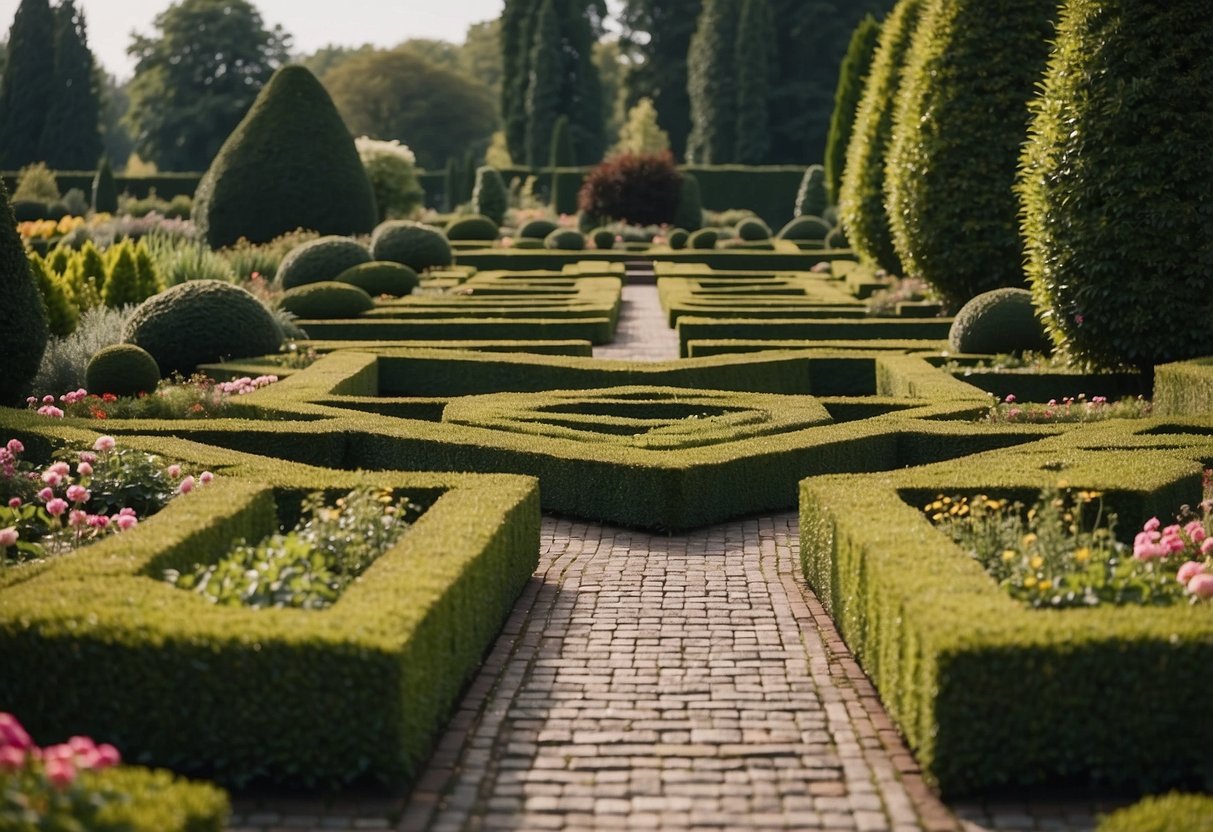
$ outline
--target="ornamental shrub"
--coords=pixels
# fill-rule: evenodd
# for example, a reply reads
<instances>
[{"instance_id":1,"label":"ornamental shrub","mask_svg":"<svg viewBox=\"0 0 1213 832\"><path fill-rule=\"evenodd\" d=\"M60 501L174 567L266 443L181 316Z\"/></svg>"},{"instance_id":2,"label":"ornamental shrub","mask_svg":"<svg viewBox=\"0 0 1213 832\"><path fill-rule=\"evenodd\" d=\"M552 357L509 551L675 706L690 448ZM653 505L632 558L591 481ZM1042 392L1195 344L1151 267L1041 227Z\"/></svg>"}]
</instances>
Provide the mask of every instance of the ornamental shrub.
<instances>
[{"instance_id":1,"label":"ornamental shrub","mask_svg":"<svg viewBox=\"0 0 1213 832\"><path fill-rule=\"evenodd\" d=\"M584 214L600 218L624 221L637 225L659 225L675 221L678 213L683 179L676 167L672 155L668 152L661 154L623 154L606 160L590 170L579 194L579 207Z\"/></svg>"},{"instance_id":2,"label":"ornamental shrub","mask_svg":"<svg viewBox=\"0 0 1213 832\"><path fill-rule=\"evenodd\" d=\"M489 217L481 215L455 217L445 228L445 233L448 239L454 241L496 241L498 234L498 224Z\"/></svg>"},{"instance_id":3,"label":"ornamental shrub","mask_svg":"<svg viewBox=\"0 0 1213 832\"><path fill-rule=\"evenodd\" d=\"M16 405L23 398L26 386L36 374L48 340L48 330L46 313L9 205L7 189L0 181L0 354L4 360L4 371L0 373L0 405Z\"/></svg>"},{"instance_id":4,"label":"ornamental shrub","mask_svg":"<svg viewBox=\"0 0 1213 832\"><path fill-rule=\"evenodd\" d=\"M455 261L449 241L440 229L420 223L409 221L387 221L376 228L371 241L371 254L373 259L379 261L391 261L403 264L420 273L427 268L449 266Z\"/></svg>"},{"instance_id":5,"label":"ornamental shrub","mask_svg":"<svg viewBox=\"0 0 1213 832\"><path fill-rule=\"evenodd\" d=\"M43 301L43 307L46 311L49 333L59 338L69 335L76 329L79 321L79 311L72 300L70 288L62 276L52 271L44 260L35 253L31 252L28 257L31 273L34 277Z\"/></svg>"},{"instance_id":6,"label":"ornamental shrub","mask_svg":"<svg viewBox=\"0 0 1213 832\"><path fill-rule=\"evenodd\" d=\"M1206 795L1172 793L1161 796L1149 796L1130 806L1118 810L1102 818L1095 832L1213 832L1213 797Z\"/></svg>"},{"instance_id":7,"label":"ornamental shrub","mask_svg":"<svg viewBox=\"0 0 1213 832\"><path fill-rule=\"evenodd\" d=\"M395 262L372 261L349 268L336 277L336 281L358 287L372 297L383 295L402 296L410 294L419 284L418 274L407 266Z\"/></svg>"},{"instance_id":8,"label":"ornamental shrub","mask_svg":"<svg viewBox=\"0 0 1213 832\"><path fill-rule=\"evenodd\" d=\"M1050 345L1032 302L1031 293L1024 289L1004 288L983 293L971 299L957 312L949 333L949 345L953 351L963 353L1000 354L1018 354L1028 351L1049 353Z\"/></svg>"},{"instance_id":9,"label":"ornamental shrub","mask_svg":"<svg viewBox=\"0 0 1213 832\"><path fill-rule=\"evenodd\" d=\"M586 237L580 232L573 229L558 229L547 236L544 241L545 247L549 249L562 250L583 250L586 246Z\"/></svg>"},{"instance_id":10,"label":"ornamental shrub","mask_svg":"<svg viewBox=\"0 0 1213 832\"><path fill-rule=\"evenodd\" d=\"M538 218L529 221L522 225L518 232L519 238L536 239L543 239L559 227L557 223L547 219Z\"/></svg>"},{"instance_id":11,"label":"ornamental shrub","mask_svg":"<svg viewBox=\"0 0 1213 832\"><path fill-rule=\"evenodd\" d=\"M116 254L109 271L108 277L102 290L102 301L107 307L116 308L129 304L136 304L147 298L142 292L140 278L133 253L133 247L128 241L123 245L115 246Z\"/></svg>"},{"instance_id":12,"label":"ornamental shrub","mask_svg":"<svg viewBox=\"0 0 1213 832\"><path fill-rule=\"evenodd\" d=\"M915 34L894 119L894 129L886 164L886 199L895 247L906 271L929 282L948 306L955 310L976 295L994 288L1024 286L1023 249L1017 231L1018 206L1013 188L1020 149L1026 137L1028 104L1044 69L1056 14L1056 0L932 0Z\"/></svg>"},{"instance_id":13,"label":"ornamental shrub","mask_svg":"<svg viewBox=\"0 0 1213 832\"><path fill-rule=\"evenodd\" d=\"M613 248L616 239L616 235L612 230L605 228L599 228L592 231L590 235L596 249L603 250L609 250Z\"/></svg>"},{"instance_id":14,"label":"ornamental shrub","mask_svg":"<svg viewBox=\"0 0 1213 832\"><path fill-rule=\"evenodd\" d=\"M486 165L477 169L472 196L472 211L489 218L495 225L500 226L504 220L505 212L508 206L508 196L506 187L500 174L495 168Z\"/></svg>"},{"instance_id":15,"label":"ornamental shrub","mask_svg":"<svg viewBox=\"0 0 1213 832\"><path fill-rule=\"evenodd\" d=\"M825 240L826 247L833 249L842 249L851 247L844 228L842 225L838 225L831 229Z\"/></svg>"},{"instance_id":16,"label":"ornamental shrub","mask_svg":"<svg viewBox=\"0 0 1213 832\"><path fill-rule=\"evenodd\" d=\"M107 156L103 156L92 183L91 207L94 212L114 214L118 212L118 195L112 170Z\"/></svg>"},{"instance_id":17,"label":"ornamental shrub","mask_svg":"<svg viewBox=\"0 0 1213 832\"><path fill-rule=\"evenodd\" d=\"M89 359L85 374L85 388L93 394L102 395L107 393L119 396L134 396L155 391L161 377L159 368L154 358L145 350L133 344L116 344L102 349Z\"/></svg>"},{"instance_id":18,"label":"ornamental shrub","mask_svg":"<svg viewBox=\"0 0 1213 832\"><path fill-rule=\"evenodd\" d=\"M373 308L374 302L370 295L361 288L344 282L324 281L295 287L286 291L279 300L279 307L302 319L331 319L352 318Z\"/></svg>"},{"instance_id":19,"label":"ornamental shrub","mask_svg":"<svg viewBox=\"0 0 1213 832\"><path fill-rule=\"evenodd\" d=\"M280 68L260 92L250 109L223 145L197 188L193 215L201 236L214 249L234 244L242 237L254 243L266 242L301 227L324 234L349 235L367 233L376 225L377 211L372 187L351 137L327 92L307 69L297 64Z\"/></svg>"},{"instance_id":20,"label":"ornamental shrub","mask_svg":"<svg viewBox=\"0 0 1213 832\"><path fill-rule=\"evenodd\" d=\"M737 236L744 241L760 241L769 240L771 236L771 230L764 221L757 217L747 217L740 222L736 227Z\"/></svg>"},{"instance_id":21,"label":"ornamental shrub","mask_svg":"<svg viewBox=\"0 0 1213 832\"><path fill-rule=\"evenodd\" d=\"M689 248L699 250L706 250L715 248L718 238L718 232L712 228L702 228L690 234L688 241Z\"/></svg>"},{"instance_id":22,"label":"ornamental shrub","mask_svg":"<svg viewBox=\"0 0 1213 832\"><path fill-rule=\"evenodd\" d=\"M839 71L838 81L834 97L834 106L827 136L824 164L827 194L830 202L836 204L839 198L847 148L854 125L858 107L869 72L882 26L871 14L865 14L853 32Z\"/></svg>"},{"instance_id":23,"label":"ornamental shrub","mask_svg":"<svg viewBox=\"0 0 1213 832\"><path fill-rule=\"evenodd\" d=\"M703 226L704 220L700 184L692 173L683 173L681 182L679 198L674 224L691 232L698 230Z\"/></svg>"},{"instance_id":24,"label":"ornamental shrub","mask_svg":"<svg viewBox=\"0 0 1213 832\"><path fill-rule=\"evenodd\" d=\"M355 139L355 146L374 193L378 220L407 218L424 203L425 195L416 174L416 162L414 153L397 140L383 141L363 136Z\"/></svg>"},{"instance_id":25,"label":"ornamental shrub","mask_svg":"<svg viewBox=\"0 0 1213 832\"><path fill-rule=\"evenodd\" d=\"M807 216L821 217L829 205L824 167L820 165L811 165L806 169L799 187L794 208L794 217Z\"/></svg>"},{"instance_id":26,"label":"ornamental shrub","mask_svg":"<svg viewBox=\"0 0 1213 832\"><path fill-rule=\"evenodd\" d=\"M673 250L681 250L686 248L690 234L686 229L680 228L675 228L668 234L668 245Z\"/></svg>"},{"instance_id":27,"label":"ornamental shrub","mask_svg":"<svg viewBox=\"0 0 1213 832\"><path fill-rule=\"evenodd\" d=\"M787 223L778 233L778 238L796 241L824 241L829 234L832 227L821 217L804 215L797 217Z\"/></svg>"},{"instance_id":28,"label":"ornamental shrub","mask_svg":"<svg viewBox=\"0 0 1213 832\"><path fill-rule=\"evenodd\" d=\"M19 172L15 190L12 196L13 202L32 201L48 204L59 201L61 196L55 175L44 162L37 162L25 166Z\"/></svg>"},{"instance_id":29,"label":"ornamental shrub","mask_svg":"<svg viewBox=\"0 0 1213 832\"><path fill-rule=\"evenodd\" d=\"M1053 343L1068 355L1107 367L1130 363L1147 369L1159 363L1213 354L1213 201L1208 198L1213 168L1209 138L1213 131L1213 22L1207 3L1196 1L1069 0L1064 7L1040 98L1036 100L1018 187L1029 282Z\"/></svg>"},{"instance_id":30,"label":"ornamental shrub","mask_svg":"<svg viewBox=\"0 0 1213 832\"><path fill-rule=\"evenodd\" d=\"M284 289L290 289L310 283L335 280L341 273L350 268L371 261L371 255L365 245L348 237L336 236L327 236L306 242L290 250L283 258L278 267L276 279Z\"/></svg>"}]
</instances>

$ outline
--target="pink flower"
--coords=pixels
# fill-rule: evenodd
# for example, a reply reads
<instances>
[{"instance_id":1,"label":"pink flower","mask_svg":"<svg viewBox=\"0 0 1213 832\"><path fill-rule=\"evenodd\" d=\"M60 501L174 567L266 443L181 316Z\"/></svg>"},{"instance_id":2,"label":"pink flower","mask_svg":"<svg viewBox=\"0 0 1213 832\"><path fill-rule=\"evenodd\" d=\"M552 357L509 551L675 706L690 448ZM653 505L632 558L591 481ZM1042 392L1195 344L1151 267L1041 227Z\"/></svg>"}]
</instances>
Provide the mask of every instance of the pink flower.
<instances>
[{"instance_id":1,"label":"pink flower","mask_svg":"<svg viewBox=\"0 0 1213 832\"><path fill-rule=\"evenodd\" d=\"M115 517L115 522L119 530L125 531L137 525L138 521L134 515L128 515L120 514Z\"/></svg>"},{"instance_id":2,"label":"pink flower","mask_svg":"<svg viewBox=\"0 0 1213 832\"><path fill-rule=\"evenodd\" d=\"M66 496L68 500L74 503L83 503L88 502L91 498L91 494L89 490L79 485L72 485L67 488Z\"/></svg>"},{"instance_id":3,"label":"pink flower","mask_svg":"<svg viewBox=\"0 0 1213 832\"><path fill-rule=\"evenodd\" d=\"M69 506L67 502L59 497L46 502L46 510L53 516L58 517L68 510Z\"/></svg>"},{"instance_id":4,"label":"pink flower","mask_svg":"<svg viewBox=\"0 0 1213 832\"><path fill-rule=\"evenodd\" d=\"M70 510L68 524L73 528L77 528L86 524L88 516L87 512L77 509L75 509L71 511Z\"/></svg>"},{"instance_id":5,"label":"pink flower","mask_svg":"<svg viewBox=\"0 0 1213 832\"><path fill-rule=\"evenodd\" d=\"M93 447L95 451L104 453L113 450L116 444L115 439L110 436L100 436L95 442Z\"/></svg>"},{"instance_id":6,"label":"pink flower","mask_svg":"<svg viewBox=\"0 0 1213 832\"><path fill-rule=\"evenodd\" d=\"M127 507L123 507L119 512L119 516L127 516L136 517L136 512L133 508Z\"/></svg>"},{"instance_id":7,"label":"pink flower","mask_svg":"<svg viewBox=\"0 0 1213 832\"><path fill-rule=\"evenodd\" d=\"M1203 563L1196 561L1188 561L1181 566L1177 573L1177 580L1182 584L1187 585L1191 579L1205 571L1205 567Z\"/></svg>"},{"instance_id":8,"label":"pink flower","mask_svg":"<svg viewBox=\"0 0 1213 832\"><path fill-rule=\"evenodd\" d=\"M1213 598L1213 574L1203 573L1194 577L1188 582L1187 587L1188 591L1195 596L1202 599L1206 599Z\"/></svg>"},{"instance_id":9,"label":"pink flower","mask_svg":"<svg viewBox=\"0 0 1213 832\"><path fill-rule=\"evenodd\" d=\"M11 773L20 770L24 765L26 756L24 751L12 746L0 747L0 773Z\"/></svg>"},{"instance_id":10,"label":"pink flower","mask_svg":"<svg viewBox=\"0 0 1213 832\"><path fill-rule=\"evenodd\" d=\"M42 397L41 401L45 405L54 404L55 400L54 396L47 394Z\"/></svg>"},{"instance_id":11,"label":"pink flower","mask_svg":"<svg viewBox=\"0 0 1213 832\"><path fill-rule=\"evenodd\" d=\"M113 745L106 743L96 746L97 757L93 768L102 769L117 766L121 761L121 757L117 749Z\"/></svg>"},{"instance_id":12,"label":"pink flower","mask_svg":"<svg viewBox=\"0 0 1213 832\"><path fill-rule=\"evenodd\" d=\"M72 783L76 775L75 767L71 761L57 757L48 759L44 763L45 776L57 788L64 788Z\"/></svg>"},{"instance_id":13,"label":"pink flower","mask_svg":"<svg viewBox=\"0 0 1213 832\"><path fill-rule=\"evenodd\" d=\"M1143 531L1155 531L1160 528L1161 524L1157 517L1151 517L1143 526Z\"/></svg>"},{"instance_id":14,"label":"pink flower","mask_svg":"<svg viewBox=\"0 0 1213 832\"><path fill-rule=\"evenodd\" d=\"M51 465L48 470L52 471L58 474L62 477L68 477L70 474L70 466L65 462L60 461Z\"/></svg>"},{"instance_id":15,"label":"pink flower","mask_svg":"<svg viewBox=\"0 0 1213 832\"><path fill-rule=\"evenodd\" d=\"M102 515L89 515L86 522L91 527L100 529L104 529L108 527L110 521L109 517Z\"/></svg>"},{"instance_id":16,"label":"pink flower","mask_svg":"<svg viewBox=\"0 0 1213 832\"><path fill-rule=\"evenodd\" d=\"M64 412L59 408L52 405L44 405L37 410L37 414L55 418L64 418Z\"/></svg>"},{"instance_id":17,"label":"pink flower","mask_svg":"<svg viewBox=\"0 0 1213 832\"><path fill-rule=\"evenodd\" d=\"M19 721L10 713L0 712L0 747L14 747L20 750L26 750L33 747L32 740Z\"/></svg>"},{"instance_id":18,"label":"pink flower","mask_svg":"<svg viewBox=\"0 0 1213 832\"><path fill-rule=\"evenodd\" d=\"M93 468L91 464L86 462L80 462L77 466L77 474L82 477L91 477L93 473Z\"/></svg>"},{"instance_id":19,"label":"pink flower","mask_svg":"<svg viewBox=\"0 0 1213 832\"><path fill-rule=\"evenodd\" d=\"M56 471L49 469L42 473L41 480L49 486L53 488L61 484L63 477Z\"/></svg>"},{"instance_id":20,"label":"pink flower","mask_svg":"<svg viewBox=\"0 0 1213 832\"><path fill-rule=\"evenodd\" d=\"M1201 554L1207 557L1213 554L1213 536L1203 541L1200 548Z\"/></svg>"},{"instance_id":21,"label":"pink flower","mask_svg":"<svg viewBox=\"0 0 1213 832\"><path fill-rule=\"evenodd\" d=\"M46 487L39 491L37 495L38 499L45 503L54 498L54 493L51 487Z\"/></svg>"},{"instance_id":22,"label":"pink flower","mask_svg":"<svg viewBox=\"0 0 1213 832\"><path fill-rule=\"evenodd\" d=\"M9 452L15 456L23 453L25 449L22 443L18 440L14 438L9 440L6 447Z\"/></svg>"},{"instance_id":23,"label":"pink flower","mask_svg":"<svg viewBox=\"0 0 1213 832\"><path fill-rule=\"evenodd\" d=\"M33 396L29 396L26 400L27 405L31 407L37 403L38 401L37 397Z\"/></svg>"},{"instance_id":24,"label":"pink flower","mask_svg":"<svg viewBox=\"0 0 1213 832\"><path fill-rule=\"evenodd\" d=\"M95 454L89 451L84 451L79 454L79 459L81 463L85 463L91 465L96 462L97 458Z\"/></svg>"},{"instance_id":25,"label":"pink flower","mask_svg":"<svg viewBox=\"0 0 1213 832\"><path fill-rule=\"evenodd\" d=\"M1193 520L1184 527L1184 530L1192 541L1197 544L1201 543L1207 538L1207 534L1200 520Z\"/></svg>"},{"instance_id":26,"label":"pink flower","mask_svg":"<svg viewBox=\"0 0 1213 832\"><path fill-rule=\"evenodd\" d=\"M180 477L182 472L180 465L172 464L166 470L167 473L171 478L176 479Z\"/></svg>"},{"instance_id":27,"label":"pink flower","mask_svg":"<svg viewBox=\"0 0 1213 832\"><path fill-rule=\"evenodd\" d=\"M1016 396L1012 394L1008 394L1005 398L1005 403L1011 404L1016 402L1017 400Z\"/></svg>"},{"instance_id":28,"label":"pink flower","mask_svg":"<svg viewBox=\"0 0 1213 832\"><path fill-rule=\"evenodd\" d=\"M0 528L0 551L14 545L18 542L19 535L15 527Z\"/></svg>"},{"instance_id":29,"label":"pink flower","mask_svg":"<svg viewBox=\"0 0 1213 832\"><path fill-rule=\"evenodd\" d=\"M12 497L8 502L8 507L15 509L20 507L23 503L20 497Z\"/></svg>"},{"instance_id":30,"label":"pink flower","mask_svg":"<svg viewBox=\"0 0 1213 832\"><path fill-rule=\"evenodd\" d=\"M184 494L190 493L195 488L195 480L193 476L186 476L181 482L178 488L179 493Z\"/></svg>"},{"instance_id":31,"label":"pink flower","mask_svg":"<svg viewBox=\"0 0 1213 832\"><path fill-rule=\"evenodd\" d=\"M199 481L202 485L206 485L212 482L214 478L214 474L209 471L203 471L199 477Z\"/></svg>"}]
</instances>

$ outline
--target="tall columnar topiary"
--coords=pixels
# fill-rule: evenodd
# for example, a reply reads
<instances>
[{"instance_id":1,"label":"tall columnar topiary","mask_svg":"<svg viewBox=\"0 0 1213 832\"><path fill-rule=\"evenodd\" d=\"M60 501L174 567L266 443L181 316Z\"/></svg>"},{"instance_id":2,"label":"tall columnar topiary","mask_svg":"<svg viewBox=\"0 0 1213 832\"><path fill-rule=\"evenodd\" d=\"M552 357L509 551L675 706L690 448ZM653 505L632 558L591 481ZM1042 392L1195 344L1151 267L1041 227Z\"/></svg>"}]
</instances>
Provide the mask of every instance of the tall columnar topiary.
<instances>
[{"instance_id":1,"label":"tall columnar topiary","mask_svg":"<svg viewBox=\"0 0 1213 832\"><path fill-rule=\"evenodd\" d=\"M894 248L884 201L885 159L892 132L894 108L910 43L927 0L899 0L882 27L871 67L855 117L844 166L839 199L839 214L851 245L863 261L899 275L904 271Z\"/></svg>"},{"instance_id":2,"label":"tall columnar topiary","mask_svg":"<svg viewBox=\"0 0 1213 832\"><path fill-rule=\"evenodd\" d=\"M1028 106L1045 67L1056 14L1056 0L931 0L914 38L895 117L893 137L886 165L886 198L895 246L906 271L928 281L953 310L978 294L998 287L1024 287L1023 250L1017 231L1018 203L1013 189L1020 149L1027 136Z\"/></svg>"},{"instance_id":3,"label":"tall columnar topiary","mask_svg":"<svg viewBox=\"0 0 1213 832\"><path fill-rule=\"evenodd\" d=\"M193 216L207 242L213 247L232 245L243 236L253 242L265 242L300 227L326 234L365 234L376 226L376 208L372 188L351 137L326 91L306 68L294 64L279 70L262 90L246 115L225 143L197 188Z\"/></svg>"},{"instance_id":4,"label":"tall columnar topiary","mask_svg":"<svg viewBox=\"0 0 1213 832\"><path fill-rule=\"evenodd\" d=\"M79 321L79 312L71 297L71 291L63 277L53 272L42 258L32 252L29 256L30 270L38 286L46 313L49 331L52 336L64 337L75 331Z\"/></svg>"},{"instance_id":5,"label":"tall columnar topiary","mask_svg":"<svg viewBox=\"0 0 1213 832\"><path fill-rule=\"evenodd\" d=\"M1213 17L1205 0L1068 0L1064 7L1040 98L1036 102L1018 185L1028 272L1034 299L1054 344L1069 355L1108 367L1125 363L1151 368L1161 362L1213 354L1213 203L1208 192L1213 181Z\"/></svg>"},{"instance_id":6,"label":"tall columnar topiary","mask_svg":"<svg viewBox=\"0 0 1213 832\"><path fill-rule=\"evenodd\" d=\"M73 0L63 0L55 10L54 92L49 102L40 144L40 156L52 168L62 170L85 170L92 167L103 151L100 128L101 108L93 56L88 46L84 15Z\"/></svg>"},{"instance_id":7,"label":"tall columnar topiary","mask_svg":"<svg viewBox=\"0 0 1213 832\"><path fill-rule=\"evenodd\" d=\"M827 193L832 204L838 204L841 188L841 182L845 165L847 148L854 125L858 107L870 69L882 26L871 14L864 16L854 31L845 56L839 70L839 77L834 99L834 108L827 137L824 165Z\"/></svg>"},{"instance_id":8,"label":"tall columnar topiary","mask_svg":"<svg viewBox=\"0 0 1213 832\"><path fill-rule=\"evenodd\" d=\"M118 208L117 191L113 173L107 156L103 156L93 180L92 187L92 211L99 213L116 213Z\"/></svg>"},{"instance_id":9,"label":"tall columnar topiary","mask_svg":"<svg viewBox=\"0 0 1213 832\"><path fill-rule=\"evenodd\" d=\"M826 189L824 169L822 165L811 165L806 170L802 178L797 195L793 213L795 217L806 216L821 217L829 205L829 201Z\"/></svg>"},{"instance_id":10,"label":"tall columnar topiary","mask_svg":"<svg viewBox=\"0 0 1213 832\"><path fill-rule=\"evenodd\" d=\"M533 30L533 40L529 60L530 76L526 98L526 163L533 168L542 165L550 151L552 135L559 113L562 82L563 60L561 53L560 32L555 0L544 0L539 6Z\"/></svg>"},{"instance_id":11,"label":"tall columnar topiary","mask_svg":"<svg viewBox=\"0 0 1213 832\"><path fill-rule=\"evenodd\" d=\"M682 177L678 204L674 221L674 225L689 232L699 231L703 224L703 212L700 187L695 175L683 172Z\"/></svg>"},{"instance_id":12,"label":"tall columnar topiary","mask_svg":"<svg viewBox=\"0 0 1213 832\"><path fill-rule=\"evenodd\" d=\"M502 74L501 117L510 154L515 159L526 160L526 96L529 83L529 65L533 39L531 32L534 8L533 0L505 0L501 18L500 40L502 49Z\"/></svg>"},{"instance_id":13,"label":"tall columnar topiary","mask_svg":"<svg viewBox=\"0 0 1213 832\"><path fill-rule=\"evenodd\" d=\"M491 219L500 226L503 221L508 202L507 190L500 174L496 169L489 166L482 166L477 170L474 190L472 196L472 210Z\"/></svg>"},{"instance_id":14,"label":"tall columnar topiary","mask_svg":"<svg viewBox=\"0 0 1213 832\"><path fill-rule=\"evenodd\" d=\"M463 173L461 178L462 192L460 202L467 202L471 200L476 178L478 167L478 163L476 153L470 147L465 153L463 160Z\"/></svg>"},{"instance_id":15,"label":"tall columnar topiary","mask_svg":"<svg viewBox=\"0 0 1213 832\"><path fill-rule=\"evenodd\" d=\"M21 0L8 34L6 67L0 85L0 169L13 170L42 159L40 147L48 106L54 95L54 16L48 0Z\"/></svg>"},{"instance_id":16,"label":"tall columnar topiary","mask_svg":"<svg viewBox=\"0 0 1213 832\"><path fill-rule=\"evenodd\" d=\"M0 354L3 358L3 370L0 374L0 405L16 405L24 394L25 387L37 372L48 338L46 313L20 237L10 205L6 186L0 180Z\"/></svg>"},{"instance_id":17,"label":"tall columnar topiary","mask_svg":"<svg viewBox=\"0 0 1213 832\"><path fill-rule=\"evenodd\" d=\"M768 105L769 83L773 68L774 28L768 0L742 0L735 51L737 74L736 132L733 161L743 164L758 164L764 161L770 146Z\"/></svg>"},{"instance_id":18,"label":"tall columnar topiary","mask_svg":"<svg viewBox=\"0 0 1213 832\"><path fill-rule=\"evenodd\" d=\"M573 165L575 159L570 130L567 116L561 115L556 121L553 130L548 163L551 170L551 202L554 210L559 214L570 214L576 212L576 186L567 182L576 175L562 170Z\"/></svg>"},{"instance_id":19,"label":"tall columnar topiary","mask_svg":"<svg viewBox=\"0 0 1213 832\"><path fill-rule=\"evenodd\" d=\"M692 126L687 148L687 160L700 164L718 164L733 161L736 130L736 37L740 13L740 0L705 0L688 55L688 92L690 100Z\"/></svg>"},{"instance_id":20,"label":"tall columnar topiary","mask_svg":"<svg viewBox=\"0 0 1213 832\"><path fill-rule=\"evenodd\" d=\"M454 211L461 200L463 191L461 178L462 172L460 162L453 156L448 156L444 174L444 206L447 211Z\"/></svg>"}]
</instances>

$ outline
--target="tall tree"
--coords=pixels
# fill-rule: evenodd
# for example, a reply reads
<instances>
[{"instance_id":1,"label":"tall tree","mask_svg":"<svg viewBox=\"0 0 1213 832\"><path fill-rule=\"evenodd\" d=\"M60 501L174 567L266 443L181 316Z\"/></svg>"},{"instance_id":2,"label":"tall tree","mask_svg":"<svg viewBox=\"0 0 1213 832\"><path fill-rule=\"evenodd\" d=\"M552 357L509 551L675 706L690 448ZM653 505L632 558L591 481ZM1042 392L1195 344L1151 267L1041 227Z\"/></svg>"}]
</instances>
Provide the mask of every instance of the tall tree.
<instances>
[{"instance_id":1,"label":"tall tree","mask_svg":"<svg viewBox=\"0 0 1213 832\"><path fill-rule=\"evenodd\" d=\"M774 27L768 0L743 0L737 32L736 55L737 78L736 139L733 161L743 164L759 164L765 160L770 144L767 102L773 62Z\"/></svg>"},{"instance_id":2,"label":"tall tree","mask_svg":"<svg viewBox=\"0 0 1213 832\"><path fill-rule=\"evenodd\" d=\"M47 105L54 95L54 15L47 0L21 0L9 32L7 64L0 87L0 168L14 170L41 159L40 144L46 119Z\"/></svg>"},{"instance_id":3,"label":"tall tree","mask_svg":"<svg viewBox=\"0 0 1213 832\"><path fill-rule=\"evenodd\" d=\"M660 127L668 133L672 151L680 158L684 157L691 128L690 102L688 91L688 53L704 0L626 0L620 13L621 44L633 61L625 79L625 105L632 108L643 98L650 98L657 110Z\"/></svg>"},{"instance_id":4,"label":"tall tree","mask_svg":"<svg viewBox=\"0 0 1213 832\"><path fill-rule=\"evenodd\" d=\"M53 93L50 99L41 139L41 157L51 168L62 170L90 170L95 169L102 151L100 124L101 110L95 61L87 43L86 25L83 12L76 7L74 0L63 0L55 10L55 39Z\"/></svg>"},{"instance_id":5,"label":"tall tree","mask_svg":"<svg viewBox=\"0 0 1213 832\"><path fill-rule=\"evenodd\" d=\"M858 107L876 48L881 26L873 16L866 14L852 35L848 50L840 68L826 148L824 163L827 190L832 203L838 204L847 150Z\"/></svg>"},{"instance_id":6,"label":"tall tree","mask_svg":"<svg viewBox=\"0 0 1213 832\"><path fill-rule=\"evenodd\" d=\"M529 0L506 0L501 17L502 83L500 113L510 154L515 159L526 159L526 96L529 83L529 64L533 41L530 30L533 17L533 3Z\"/></svg>"},{"instance_id":7,"label":"tall tree","mask_svg":"<svg viewBox=\"0 0 1213 832\"><path fill-rule=\"evenodd\" d=\"M275 69L287 62L290 38L280 27L267 29L258 11L246 0L180 0L155 18L155 37L136 35L127 52L138 61L130 88L131 105L127 117L140 156L165 170L205 170Z\"/></svg>"},{"instance_id":8,"label":"tall tree","mask_svg":"<svg viewBox=\"0 0 1213 832\"><path fill-rule=\"evenodd\" d=\"M525 102L526 120L526 152L524 157L528 166L536 168L545 162L560 107L561 84L563 68L560 29L554 0L542 0L533 28L533 44L529 58L529 80Z\"/></svg>"},{"instance_id":9,"label":"tall tree","mask_svg":"<svg viewBox=\"0 0 1213 832\"><path fill-rule=\"evenodd\" d=\"M736 34L739 22L740 0L705 0L691 44L688 59L688 88L692 126L686 152L687 160L699 164L717 164L733 161L736 131Z\"/></svg>"}]
</instances>

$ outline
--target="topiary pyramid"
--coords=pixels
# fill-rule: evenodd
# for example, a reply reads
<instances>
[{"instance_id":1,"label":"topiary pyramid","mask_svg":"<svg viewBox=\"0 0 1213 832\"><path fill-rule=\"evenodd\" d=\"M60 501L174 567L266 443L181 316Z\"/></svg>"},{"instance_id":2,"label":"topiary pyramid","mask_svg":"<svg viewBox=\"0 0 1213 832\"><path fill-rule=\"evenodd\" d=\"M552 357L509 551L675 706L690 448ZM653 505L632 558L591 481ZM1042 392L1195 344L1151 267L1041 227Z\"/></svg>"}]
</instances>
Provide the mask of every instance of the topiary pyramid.
<instances>
[{"instance_id":1,"label":"topiary pyramid","mask_svg":"<svg viewBox=\"0 0 1213 832\"><path fill-rule=\"evenodd\" d=\"M193 217L207 243L215 248L231 245L243 237L254 243L267 242L299 227L324 234L351 235L368 233L376 226L377 216L373 191L351 137L326 91L306 67L291 65L277 71L219 151L196 191Z\"/></svg>"},{"instance_id":2,"label":"topiary pyramid","mask_svg":"<svg viewBox=\"0 0 1213 832\"><path fill-rule=\"evenodd\" d=\"M0 354L3 358L3 370L0 374L0 405L16 405L25 393L25 387L37 372L48 338L46 313L37 286L31 273L24 247L18 234L6 187L0 181Z\"/></svg>"}]
</instances>

